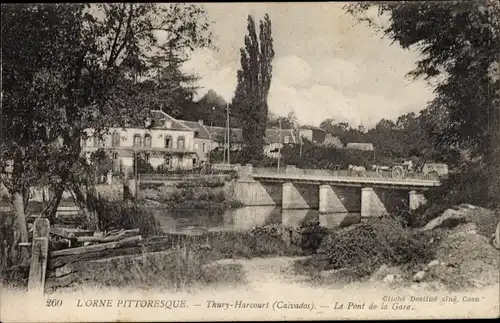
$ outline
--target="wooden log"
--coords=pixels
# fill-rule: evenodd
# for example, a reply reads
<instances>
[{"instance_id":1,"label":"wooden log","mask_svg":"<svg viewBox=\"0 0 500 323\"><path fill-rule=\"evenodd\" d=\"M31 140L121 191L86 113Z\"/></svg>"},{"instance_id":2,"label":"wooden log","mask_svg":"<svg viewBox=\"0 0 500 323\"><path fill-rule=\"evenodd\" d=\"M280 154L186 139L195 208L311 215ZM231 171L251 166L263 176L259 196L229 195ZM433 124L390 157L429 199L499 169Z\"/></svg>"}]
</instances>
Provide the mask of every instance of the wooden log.
<instances>
[{"instance_id":1,"label":"wooden log","mask_svg":"<svg viewBox=\"0 0 500 323\"><path fill-rule=\"evenodd\" d=\"M116 235L104 237L92 236L94 237L78 237L77 240L78 243L92 242L97 243L104 243L116 241L124 238L125 237L125 233L123 232Z\"/></svg>"},{"instance_id":2,"label":"wooden log","mask_svg":"<svg viewBox=\"0 0 500 323\"><path fill-rule=\"evenodd\" d=\"M75 282L81 282L87 280L94 280L95 272L105 270L109 268L113 268L117 262L126 261L138 261L154 257L163 256L167 256L176 252L173 250L168 250L166 251L150 252L141 254L137 254L118 256L110 258L81 262L70 264L60 268L56 272L56 274L47 279L47 288L62 287L67 286Z\"/></svg>"},{"instance_id":3,"label":"wooden log","mask_svg":"<svg viewBox=\"0 0 500 323\"><path fill-rule=\"evenodd\" d=\"M95 232L91 230L86 230L70 228L52 227L50 229L50 234L60 237L76 242L77 237L91 235Z\"/></svg>"},{"instance_id":4,"label":"wooden log","mask_svg":"<svg viewBox=\"0 0 500 323\"><path fill-rule=\"evenodd\" d=\"M79 243L90 242L96 242L103 243L116 241L126 237L134 236L139 234L139 229L134 229L132 230L120 230L122 231L117 234L113 235L108 235L104 237L78 237L77 240Z\"/></svg>"},{"instance_id":5,"label":"wooden log","mask_svg":"<svg viewBox=\"0 0 500 323\"><path fill-rule=\"evenodd\" d=\"M93 260L101 258L114 257L124 255L139 254L143 252L153 252L171 249L171 248L175 246L173 239L164 239L160 241L141 241L140 245L129 247L124 247L116 249L109 249L101 251L91 252L80 254L54 257L48 261L48 269L51 270L65 265L71 263L82 261Z\"/></svg>"},{"instance_id":6,"label":"wooden log","mask_svg":"<svg viewBox=\"0 0 500 323\"><path fill-rule=\"evenodd\" d=\"M111 265L119 261L133 261L146 259L149 257L153 257L159 254L173 254L175 251L171 249L169 250L165 250L153 252L145 252L147 251L126 255L116 256L103 259L99 259L87 261L82 261L71 263L55 269L55 273L54 277L58 278L74 273L80 273L86 271L95 271L104 269L112 267Z\"/></svg>"},{"instance_id":7,"label":"wooden log","mask_svg":"<svg viewBox=\"0 0 500 323\"><path fill-rule=\"evenodd\" d=\"M94 252L101 251L109 249L114 249L127 246L133 246L138 244L142 240L141 236L135 236L127 238L121 240L108 243L99 244L81 247L66 249L53 252L51 256L53 258L61 256L70 255L77 255L84 254L90 252Z\"/></svg>"},{"instance_id":8,"label":"wooden log","mask_svg":"<svg viewBox=\"0 0 500 323\"><path fill-rule=\"evenodd\" d=\"M28 292L35 294L43 293L44 289L46 271L48 250L50 222L45 218L39 218L35 221L34 226L33 235L32 252L28 284Z\"/></svg>"}]
</instances>

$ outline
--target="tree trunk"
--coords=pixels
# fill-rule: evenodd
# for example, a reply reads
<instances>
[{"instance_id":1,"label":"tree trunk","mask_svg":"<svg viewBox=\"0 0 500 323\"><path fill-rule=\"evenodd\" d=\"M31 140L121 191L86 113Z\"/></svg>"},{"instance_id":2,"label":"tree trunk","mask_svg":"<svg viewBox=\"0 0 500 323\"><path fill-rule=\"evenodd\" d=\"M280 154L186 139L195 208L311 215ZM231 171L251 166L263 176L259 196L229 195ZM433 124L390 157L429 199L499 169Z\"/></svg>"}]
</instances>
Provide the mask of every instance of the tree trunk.
<instances>
[{"instance_id":1,"label":"tree trunk","mask_svg":"<svg viewBox=\"0 0 500 323\"><path fill-rule=\"evenodd\" d=\"M12 200L17 221L20 234L20 238L21 242L28 242L28 235L26 219L24 205L24 200L23 195L19 192L15 192L12 197Z\"/></svg>"},{"instance_id":2,"label":"tree trunk","mask_svg":"<svg viewBox=\"0 0 500 323\"><path fill-rule=\"evenodd\" d=\"M19 192L15 192L12 196L12 200L17 222L17 229L19 232L19 242L24 243L28 243L28 234L26 218L24 204L24 200L23 195ZM20 263L23 264L29 260L29 253L30 255L29 249L25 247L21 247L19 251L20 253Z\"/></svg>"},{"instance_id":3,"label":"tree trunk","mask_svg":"<svg viewBox=\"0 0 500 323\"><path fill-rule=\"evenodd\" d=\"M53 198L50 202L50 206L47 211L46 216L52 224L54 222L57 211L58 208L64 191L64 189L61 184L60 186L59 186L55 189Z\"/></svg>"}]
</instances>

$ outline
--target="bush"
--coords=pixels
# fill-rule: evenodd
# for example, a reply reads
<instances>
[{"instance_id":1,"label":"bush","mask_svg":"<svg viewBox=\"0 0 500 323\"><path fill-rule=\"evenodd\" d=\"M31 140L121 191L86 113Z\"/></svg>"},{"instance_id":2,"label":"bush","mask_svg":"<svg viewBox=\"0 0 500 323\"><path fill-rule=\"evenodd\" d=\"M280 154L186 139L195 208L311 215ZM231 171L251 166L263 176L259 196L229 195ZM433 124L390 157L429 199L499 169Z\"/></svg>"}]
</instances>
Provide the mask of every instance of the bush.
<instances>
[{"instance_id":1,"label":"bush","mask_svg":"<svg viewBox=\"0 0 500 323\"><path fill-rule=\"evenodd\" d=\"M142 236L157 235L162 234L160 224L152 212L133 202L115 201L101 200L96 201L97 220L99 224L99 228L102 230L125 229L139 229Z\"/></svg>"},{"instance_id":2,"label":"bush","mask_svg":"<svg viewBox=\"0 0 500 323\"><path fill-rule=\"evenodd\" d=\"M466 165L463 169L458 172L449 174L448 178L442 181L441 186L425 192L427 204L414 211L411 226L415 227L419 227L424 225L431 220L442 214L446 209L454 207L464 203L493 209L500 206L500 197L492 194L490 186L485 184L491 182L492 173L489 167L482 167L475 165Z\"/></svg>"},{"instance_id":3,"label":"bush","mask_svg":"<svg viewBox=\"0 0 500 323\"><path fill-rule=\"evenodd\" d=\"M369 275L383 264L392 265L400 265L408 263L424 263L433 259L434 254L434 250L427 245L428 237L422 233L416 233L408 229L402 227L397 221L390 219L377 219L377 220L344 229L341 229L325 237L317 251L320 258L324 258L328 259L328 269L337 269L349 267L354 267L362 275Z\"/></svg>"}]
</instances>

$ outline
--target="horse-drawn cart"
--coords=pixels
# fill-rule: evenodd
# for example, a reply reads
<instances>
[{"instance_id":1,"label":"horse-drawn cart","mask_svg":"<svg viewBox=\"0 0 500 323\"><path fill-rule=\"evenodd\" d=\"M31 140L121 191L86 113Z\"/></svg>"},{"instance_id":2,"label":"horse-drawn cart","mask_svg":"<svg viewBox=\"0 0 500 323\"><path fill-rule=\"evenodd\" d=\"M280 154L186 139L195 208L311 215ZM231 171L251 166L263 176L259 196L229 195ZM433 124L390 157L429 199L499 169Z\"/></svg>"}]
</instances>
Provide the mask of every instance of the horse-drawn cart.
<instances>
[{"instance_id":1,"label":"horse-drawn cart","mask_svg":"<svg viewBox=\"0 0 500 323\"><path fill-rule=\"evenodd\" d=\"M413 170L413 165L411 161L404 161L406 162L398 163L393 163L392 165L388 166L375 166L375 169L377 177L391 177L397 179L402 179L406 177L408 173L412 172Z\"/></svg>"}]
</instances>

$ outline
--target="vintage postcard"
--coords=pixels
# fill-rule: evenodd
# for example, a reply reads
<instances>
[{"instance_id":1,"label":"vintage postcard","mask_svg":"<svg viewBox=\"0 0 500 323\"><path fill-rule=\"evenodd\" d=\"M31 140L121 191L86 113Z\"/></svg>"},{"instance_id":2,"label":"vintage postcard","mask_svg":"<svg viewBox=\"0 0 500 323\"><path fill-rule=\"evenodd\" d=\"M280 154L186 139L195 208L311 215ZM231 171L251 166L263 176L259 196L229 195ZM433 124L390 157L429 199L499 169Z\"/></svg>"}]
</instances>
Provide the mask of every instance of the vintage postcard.
<instances>
[{"instance_id":1,"label":"vintage postcard","mask_svg":"<svg viewBox=\"0 0 500 323\"><path fill-rule=\"evenodd\" d=\"M1 102L0 322L67 322L313 320L460 318L498 318L500 314L500 2L496 0L470 1L265 3L149 3L1 4Z\"/></svg>"}]
</instances>

